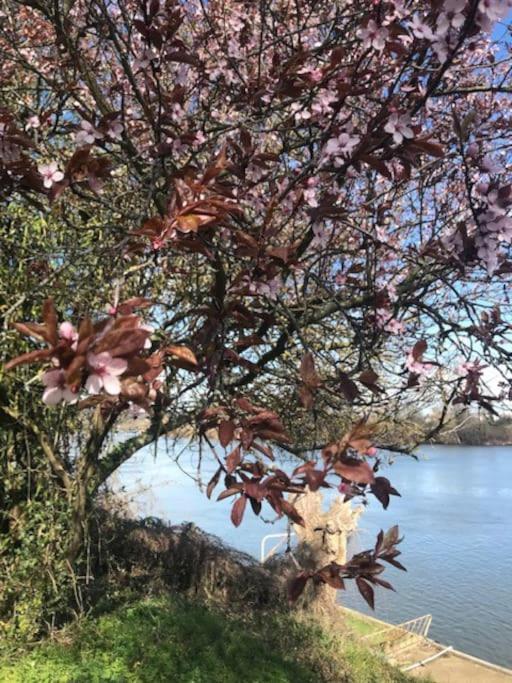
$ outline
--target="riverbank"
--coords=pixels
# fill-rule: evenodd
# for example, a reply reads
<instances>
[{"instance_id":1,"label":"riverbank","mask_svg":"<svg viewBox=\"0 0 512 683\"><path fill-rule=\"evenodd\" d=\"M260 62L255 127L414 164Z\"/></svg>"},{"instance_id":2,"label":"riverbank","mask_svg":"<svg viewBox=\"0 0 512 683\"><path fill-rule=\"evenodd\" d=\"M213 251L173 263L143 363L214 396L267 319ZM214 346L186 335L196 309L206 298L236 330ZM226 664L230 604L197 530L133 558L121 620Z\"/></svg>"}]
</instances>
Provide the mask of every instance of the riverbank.
<instances>
[{"instance_id":1,"label":"riverbank","mask_svg":"<svg viewBox=\"0 0 512 683\"><path fill-rule=\"evenodd\" d=\"M0 658L0 680L4 683L82 683L98 682L157 683L164 681L178 683L295 683L406 683L412 679L351 639L324 632L312 622L291 614L267 613L258 616L249 614L230 615L194 602L168 596L149 599L132 599L111 612L96 613L54 634L52 638L30 650L6 652Z\"/></svg>"}]
</instances>

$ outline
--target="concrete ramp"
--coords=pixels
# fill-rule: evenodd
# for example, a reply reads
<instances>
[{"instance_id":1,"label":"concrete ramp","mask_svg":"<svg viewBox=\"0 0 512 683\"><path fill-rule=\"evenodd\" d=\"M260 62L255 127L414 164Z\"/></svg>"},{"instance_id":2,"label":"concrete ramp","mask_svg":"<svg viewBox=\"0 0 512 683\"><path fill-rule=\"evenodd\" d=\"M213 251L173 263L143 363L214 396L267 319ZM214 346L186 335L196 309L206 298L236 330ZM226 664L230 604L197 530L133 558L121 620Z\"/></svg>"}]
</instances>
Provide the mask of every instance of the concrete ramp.
<instances>
[{"instance_id":1,"label":"concrete ramp","mask_svg":"<svg viewBox=\"0 0 512 683\"><path fill-rule=\"evenodd\" d=\"M383 656L392 664L418 679L427 678L438 683L512 683L512 670L490 663L429 639L428 634L432 618L429 614L398 625L390 624L362 614L341 606L347 617L357 627L351 629L361 642Z\"/></svg>"}]
</instances>

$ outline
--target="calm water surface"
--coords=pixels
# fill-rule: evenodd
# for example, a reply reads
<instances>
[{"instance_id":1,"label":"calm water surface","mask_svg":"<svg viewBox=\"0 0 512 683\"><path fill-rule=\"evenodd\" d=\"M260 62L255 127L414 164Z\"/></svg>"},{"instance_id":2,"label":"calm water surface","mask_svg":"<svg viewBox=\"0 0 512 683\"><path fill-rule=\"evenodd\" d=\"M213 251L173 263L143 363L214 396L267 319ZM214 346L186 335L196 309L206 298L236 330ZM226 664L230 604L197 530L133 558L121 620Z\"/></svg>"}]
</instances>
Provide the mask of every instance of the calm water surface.
<instances>
[{"instance_id":1,"label":"calm water surface","mask_svg":"<svg viewBox=\"0 0 512 683\"><path fill-rule=\"evenodd\" d=\"M393 498L387 511L383 511L376 500L372 500L361 519L360 530L350 544L353 553L371 546L379 529L398 523L404 537L401 559L408 569L407 574L391 568L385 572L397 592L377 589L375 616L396 623L429 613L434 617L430 633L434 639L496 663L512 667L512 447L474 447L431 446L420 449L421 462L399 457L386 473L404 497ZM258 557L262 535L284 531L286 523L265 524L248 508L242 526L235 530L229 519L230 499L217 503L208 501L191 478L197 464L197 454L190 451L182 452L178 466L164 448L155 457L152 449L141 453L122 467L116 482L131 495L140 514L159 516L174 523L191 521L239 549ZM350 589L339 596L344 604L364 612L371 613L357 593ZM212 470L205 467L203 476L206 483Z\"/></svg>"}]
</instances>

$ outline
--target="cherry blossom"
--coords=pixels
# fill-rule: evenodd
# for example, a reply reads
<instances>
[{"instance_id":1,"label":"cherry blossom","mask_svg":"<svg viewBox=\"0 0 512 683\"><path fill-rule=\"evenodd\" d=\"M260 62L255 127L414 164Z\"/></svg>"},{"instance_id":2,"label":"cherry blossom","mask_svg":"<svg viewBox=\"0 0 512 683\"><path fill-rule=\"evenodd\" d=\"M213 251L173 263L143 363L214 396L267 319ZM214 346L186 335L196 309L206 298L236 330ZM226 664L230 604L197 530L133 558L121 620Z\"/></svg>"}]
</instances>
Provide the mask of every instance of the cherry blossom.
<instances>
[{"instance_id":1,"label":"cherry blossom","mask_svg":"<svg viewBox=\"0 0 512 683\"><path fill-rule=\"evenodd\" d=\"M401 144L405 138L410 139L414 137L414 133L410 125L411 124L410 117L406 114L401 116L397 113L393 113L388 120L384 127L385 132L392 134L394 142L397 144Z\"/></svg>"},{"instance_id":2,"label":"cherry blossom","mask_svg":"<svg viewBox=\"0 0 512 683\"><path fill-rule=\"evenodd\" d=\"M357 37L361 39L365 48L374 48L375 50L382 51L386 45L386 41L389 35L389 31L384 27L379 27L374 20L370 20L365 28L361 28L356 32Z\"/></svg>"},{"instance_id":3,"label":"cherry blossom","mask_svg":"<svg viewBox=\"0 0 512 683\"><path fill-rule=\"evenodd\" d=\"M480 0L478 7L479 11L491 22L497 21L505 16L512 7L510 0Z\"/></svg>"},{"instance_id":4,"label":"cherry blossom","mask_svg":"<svg viewBox=\"0 0 512 683\"><path fill-rule=\"evenodd\" d=\"M332 227L330 227L325 224L314 224L313 229L314 236L313 245L319 247L325 247L329 242L332 237L333 232Z\"/></svg>"},{"instance_id":5,"label":"cherry blossom","mask_svg":"<svg viewBox=\"0 0 512 683\"><path fill-rule=\"evenodd\" d=\"M114 121L108 126L107 134L110 139L117 140L122 140L122 133L124 129L122 124L118 121Z\"/></svg>"},{"instance_id":6,"label":"cherry blossom","mask_svg":"<svg viewBox=\"0 0 512 683\"><path fill-rule=\"evenodd\" d=\"M101 139L102 135L91 123L85 120L80 121L80 126L78 130L75 134L75 142L80 145L87 145L94 144L97 139Z\"/></svg>"},{"instance_id":7,"label":"cherry blossom","mask_svg":"<svg viewBox=\"0 0 512 683\"><path fill-rule=\"evenodd\" d=\"M449 52L452 46L446 36L437 35L435 42L432 43L432 49L440 62L446 61Z\"/></svg>"},{"instance_id":8,"label":"cherry blossom","mask_svg":"<svg viewBox=\"0 0 512 683\"><path fill-rule=\"evenodd\" d=\"M403 334L405 331L405 325L400 321L393 317L393 314L386 308L379 308L376 310L375 319L376 325L381 329L395 335Z\"/></svg>"},{"instance_id":9,"label":"cherry blossom","mask_svg":"<svg viewBox=\"0 0 512 683\"><path fill-rule=\"evenodd\" d=\"M434 41L434 35L431 28L425 23L421 19L416 13L408 24L413 33L415 37L421 40L425 39L429 41Z\"/></svg>"},{"instance_id":10,"label":"cherry blossom","mask_svg":"<svg viewBox=\"0 0 512 683\"><path fill-rule=\"evenodd\" d=\"M109 394L114 395L118 395L122 389L118 377L126 371L127 367L127 361L120 358L114 358L107 352L103 352L98 354L89 353L87 357L87 362L92 371L88 378L85 385L87 390L90 394L97 394L103 389Z\"/></svg>"},{"instance_id":11,"label":"cherry blossom","mask_svg":"<svg viewBox=\"0 0 512 683\"><path fill-rule=\"evenodd\" d=\"M78 339L78 333L73 325L69 322L65 321L60 324L58 332L60 338L68 342L72 349L76 350Z\"/></svg>"},{"instance_id":12,"label":"cherry blossom","mask_svg":"<svg viewBox=\"0 0 512 683\"><path fill-rule=\"evenodd\" d=\"M434 370L434 366L429 363L425 363L421 361L416 359L412 351L408 354L405 365L407 369L412 373L422 376L428 375Z\"/></svg>"},{"instance_id":13,"label":"cherry blossom","mask_svg":"<svg viewBox=\"0 0 512 683\"><path fill-rule=\"evenodd\" d=\"M318 178L310 178L307 183L307 187L304 191L304 198L308 205L312 207L317 207L318 205L317 187L318 183Z\"/></svg>"},{"instance_id":14,"label":"cherry blossom","mask_svg":"<svg viewBox=\"0 0 512 683\"><path fill-rule=\"evenodd\" d=\"M74 403L77 399L77 394L66 384L64 371L61 369L57 369L53 370L48 370L43 374L42 381L46 388L43 393L42 399L45 404L50 405L56 405L62 401L66 403Z\"/></svg>"},{"instance_id":15,"label":"cherry blossom","mask_svg":"<svg viewBox=\"0 0 512 683\"><path fill-rule=\"evenodd\" d=\"M42 175L44 179L43 183L45 188L51 188L53 184L61 181L64 177L64 175L58 168L57 162L51 162L47 165L43 164L38 166L38 172Z\"/></svg>"},{"instance_id":16,"label":"cherry blossom","mask_svg":"<svg viewBox=\"0 0 512 683\"><path fill-rule=\"evenodd\" d=\"M360 142L360 138L346 131L343 131L336 137L329 139L324 149L325 155L332 157L342 157L349 156ZM340 158L335 160L335 166L340 166L345 162Z\"/></svg>"},{"instance_id":17,"label":"cherry blossom","mask_svg":"<svg viewBox=\"0 0 512 683\"><path fill-rule=\"evenodd\" d=\"M474 361L464 361L460 362L456 369L457 374L461 376L465 376L476 373L481 374L486 366L480 364L479 360Z\"/></svg>"},{"instance_id":18,"label":"cherry blossom","mask_svg":"<svg viewBox=\"0 0 512 683\"><path fill-rule=\"evenodd\" d=\"M437 30L436 32L437 36L441 36L447 33L450 28L459 29L463 26L465 19L463 12L466 6L466 0L446 0L443 6L443 11L438 17L436 26Z\"/></svg>"}]
</instances>

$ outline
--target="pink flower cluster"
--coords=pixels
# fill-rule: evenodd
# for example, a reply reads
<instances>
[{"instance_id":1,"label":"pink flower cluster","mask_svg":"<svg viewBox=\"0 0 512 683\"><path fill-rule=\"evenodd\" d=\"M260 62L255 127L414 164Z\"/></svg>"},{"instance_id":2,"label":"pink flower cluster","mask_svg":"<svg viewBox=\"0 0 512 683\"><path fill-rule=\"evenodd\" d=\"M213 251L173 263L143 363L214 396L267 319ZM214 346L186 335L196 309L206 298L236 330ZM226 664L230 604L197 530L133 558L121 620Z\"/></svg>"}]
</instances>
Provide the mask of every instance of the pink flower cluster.
<instances>
[{"instance_id":1,"label":"pink flower cluster","mask_svg":"<svg viewBox=\"0 0 512 683\"><path fill-rule=\"evenodd\" d=\"M408 354L405 365L407 369L412 373L421 376L427 376L431 374L434 369L434 365L429 363L425 363L415 358L412 351Z\"/></svg>"}]
</instances>

